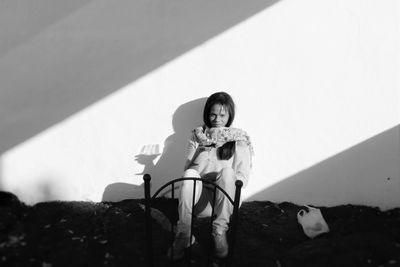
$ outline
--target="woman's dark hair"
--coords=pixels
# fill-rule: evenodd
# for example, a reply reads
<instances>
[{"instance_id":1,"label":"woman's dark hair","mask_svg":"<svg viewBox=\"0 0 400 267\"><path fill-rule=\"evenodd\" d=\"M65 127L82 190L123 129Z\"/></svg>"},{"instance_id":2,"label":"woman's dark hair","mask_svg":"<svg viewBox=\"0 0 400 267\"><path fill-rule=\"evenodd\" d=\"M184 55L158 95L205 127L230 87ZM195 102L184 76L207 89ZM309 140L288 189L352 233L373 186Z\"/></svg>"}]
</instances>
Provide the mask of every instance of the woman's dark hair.
<instances>
[{"instance_id":1,"label":"woman's dark hair","mask_svg":"<svg viewBox=\"0 0 400 267\"><path fill-rule=\"evenodd\" d=\"M207 100L204 108L203 115L203 120L206 126L210 128L212 127L209 117L211 108L216 104L219 104L223 106L228 110L229 116L228 121L225 127L230 127L234 119L235 115L235 105L231 96L224 92L218 92L211 95ZM223 160L227 160L231 158L235 152L235 142L227 142L222 146L217 149L217 155L219 159Z\"/></svg>"}]
</instances>

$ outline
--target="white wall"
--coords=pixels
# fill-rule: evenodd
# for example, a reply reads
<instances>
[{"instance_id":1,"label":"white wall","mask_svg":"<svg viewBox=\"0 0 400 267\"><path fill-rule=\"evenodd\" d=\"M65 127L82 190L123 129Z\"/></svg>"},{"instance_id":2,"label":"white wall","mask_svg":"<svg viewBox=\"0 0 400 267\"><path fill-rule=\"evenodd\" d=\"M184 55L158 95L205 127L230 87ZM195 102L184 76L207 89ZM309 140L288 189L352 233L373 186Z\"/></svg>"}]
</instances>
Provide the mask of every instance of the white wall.
<instances>
[{"instance_id":1,"label":"white wall","mask_svg":"<svg viewBox=\"0 0 400 267\"><path fill-rule=\"evenodd\" d=\"M237 105L237 116L233 126L245 128L252 137L256 151L253 174L249 185L244 191L244 198L324 205L352 203L378 206L384 208L400 206L400 140L399 57L398 7L396 1L361 0L341 1L295 0L260 1L250 5L224 1L203 3L172 1L167 4L161 1L132 2L87 1L83 4L54 2L59 9L59 18L50 16L50 10L16 5L8 9L8 25L26 8L34 9L48 20L36 22L35 17L24 23L38 25L27 32L16 34L2 26L2 34L10 40L6 49L1 50L0 69L1 92L0 99L1 188L15 193L27 203L56 199L67 200L118 200L131 197L142 197L142 172L152 173L155 188L181 172L185 142L191 128L201 123L201 114L206 96L223 89L233 96ZM159 144L164 154L157 156L141 155L144 145Z\"/></svg>"}]
</instances>

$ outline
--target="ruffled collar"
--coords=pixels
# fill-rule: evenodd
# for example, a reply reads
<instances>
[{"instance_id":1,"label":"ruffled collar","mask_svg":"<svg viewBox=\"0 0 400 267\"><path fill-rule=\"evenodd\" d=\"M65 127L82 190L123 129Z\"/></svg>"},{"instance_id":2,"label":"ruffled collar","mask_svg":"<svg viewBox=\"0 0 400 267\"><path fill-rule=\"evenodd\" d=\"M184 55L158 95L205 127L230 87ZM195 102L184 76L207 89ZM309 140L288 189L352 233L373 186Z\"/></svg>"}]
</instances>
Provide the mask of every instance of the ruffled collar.
<instances>
[{"instance_id":1,"label":"ruffled collar","mask_svg":"<svg viewBox=\"0 0 400 267\"><path fill-rule=\"evenodd\" d=\"M226 127L210 128L201 126L194 129L193 132L195 135L198 142L200 146L210 146L215 145L217 148L222 146L227 142L238 141L242 141L246 142L250 149L251 155L255 154L254 153L253 147L248 134L243 130L239 128Z\"/></svg>"}]
</instances>

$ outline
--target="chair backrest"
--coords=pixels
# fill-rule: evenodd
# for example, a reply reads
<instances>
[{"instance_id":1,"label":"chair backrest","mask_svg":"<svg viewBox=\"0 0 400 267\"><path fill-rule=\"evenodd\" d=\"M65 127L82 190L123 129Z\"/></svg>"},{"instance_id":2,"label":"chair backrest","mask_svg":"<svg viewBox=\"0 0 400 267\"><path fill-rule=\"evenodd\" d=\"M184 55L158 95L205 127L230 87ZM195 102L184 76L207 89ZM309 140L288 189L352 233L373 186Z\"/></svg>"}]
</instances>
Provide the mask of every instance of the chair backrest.
<instances>
[{"instance_id":1,"label":"chair backrest","mask_svg":"<svg viewBox=\"0 0 400 267\"><path fill-rule=\"evenodd\" d=\"M193 180L193 192L192 211L195 205L194 201L196 189L196 181L200 181L211 186L214 190L214 194L212 206L212 212L210 221L210 225L212 225L213 219L216 190L218 190L224 194L233 206L233 211L230 222L230 228L229 232L230 236L229 241L229 251L226 260L226 266L228 267L232 264L232 259L236 237L236 231L239 214L239 209L241 193L241 189L243 185L242 181L238 180L234 183L236 187L234 199L232 199L226 191L218 185L210 181L201 178L193 177L189 177L173 179L162 186L151 196L150 191L151 176L149 174L145 174L143 178L144 179L145 201L145 216L146 238L146 258L147 266L150 267L154 266L153 257L151 211L151 205L153 200L167 187L171 186L171 196L173 200L175 197L175 184L185 180ZM188 267L191 263L191 245L190 245L188 259ZM194 213L192 212L191 234L193 232L193 225ZM207 264L210 265L210 255L211 251L209 249ZM171 222L171 232L174 233L174 224ZM192 235L190 235L190 244L192 244Z\"/></svg>"}]
</instances>

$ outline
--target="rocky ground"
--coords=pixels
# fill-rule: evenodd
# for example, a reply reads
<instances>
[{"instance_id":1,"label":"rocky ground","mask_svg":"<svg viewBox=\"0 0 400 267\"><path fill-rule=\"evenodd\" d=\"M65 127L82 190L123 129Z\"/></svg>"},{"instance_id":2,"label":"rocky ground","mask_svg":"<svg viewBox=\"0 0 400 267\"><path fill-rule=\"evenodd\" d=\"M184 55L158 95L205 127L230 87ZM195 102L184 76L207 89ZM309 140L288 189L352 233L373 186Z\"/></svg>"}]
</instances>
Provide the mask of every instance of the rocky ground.
<instances>
[{"instance_id":1,"label":"rocky ground","mask_svg":"<svg viewBox=\"0 0 400 267\"><path fill-rule=\"evenodd\" d=\"M127 200L115 203L71 202L46 202L28 206L18 200L14 195L0 191L0 266L32 266L49 267L66 266L70 267L81 266L145 266L145 237L144 212L140 206L141 200ZM297 220L296 214L302 207L289 203L245 202L241 206L233 266L349 266L400 266L400 208L383 212L376 208L350 205L331 207L320 207L323 215L330 228L330 232L311 239L306 236ZM171 233L163 228L158 221L153 221L154 266L187 266L187 259L171 264L165 256L171 241ZM209 245L208 231L209 223L206 219L198 219L195 223L194 231L198 241L193 247L192 252L193 257L192 266L200 266L206 262ZM153 205L173 222L177 219L176 206L178 202L168 199L160 199ZM217 261L217 265L224 265L224 261Z\"/></svg>"}]
</instances>

